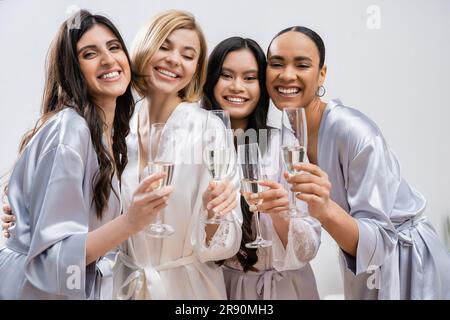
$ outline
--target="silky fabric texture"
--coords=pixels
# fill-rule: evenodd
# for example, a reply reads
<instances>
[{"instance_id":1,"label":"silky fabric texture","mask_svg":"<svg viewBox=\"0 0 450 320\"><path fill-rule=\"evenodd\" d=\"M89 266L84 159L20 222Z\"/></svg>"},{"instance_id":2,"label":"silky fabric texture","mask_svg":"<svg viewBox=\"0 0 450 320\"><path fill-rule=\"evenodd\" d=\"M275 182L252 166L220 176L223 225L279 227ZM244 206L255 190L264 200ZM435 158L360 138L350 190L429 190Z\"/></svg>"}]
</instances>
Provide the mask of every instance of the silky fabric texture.
<instances>
[{"instance_id":1,"label":"silky fabric texture","mask_svg":"<svg viewBox=\"0 0 450 320\"><path fill-rule=\"evenodd\" d=\"M272 224L272 220L268 214L261 214L260 225L263 238L273 241L272 247L257 249L258 261L254 266L258 271L243 271L242 267L236 258L226 260L223 267L228 298L232 300L275 300L280 299L287 300L320 299L313 271L309 263L315 256L319 245L316 228L320 234L320 224L312 227L298 219L291 220L289 231L287 248L285 249ZM310 236L313 231L315 236Z\"/></svg>"},{"instance_id":2,"label":"silky fabric texture","mask_svg":"<svg viewBox=\"0 0 450 320\"><path fill-rule=\"evenodd\" d=\"M98 298L100 293L95 290L102 274L96 267L96 262L86 266L86 238L88 233L120 214L120 199L111 191L107 208L104 212L101 220L97 218L93 200L92 181L98 170L97 156L92 144L89 130L86 121L72 109L68 108L51 117L28 144L19 158L10 177L8 188L8 198L12 211L16 217L16 225L0 254L0 299L75 299ZM115 192L119 195L118 180L114 177L113 185Z\"/></svg>"},{"instance_id":3,"label":"silky fabric texture","mask_svg":"<svg viewBox=\"0 0 450 320\"><path fill-rule=\"evenodd\" d=\"M223 267L228 298L232 300L264 300L287 299L295 300L300 299L319 299L314 273L309 263L316 255L320 245L321 225L315 218L309 216L301 219L290 219L289 224L288 242L285 249L273 225L270 214L260 213L260 220L261 234L264 239L272 240L272 247L262 248L257 249L258 260L254 267L259 271L250 271L244 272L236 257L226 260ZM267 179L279 182L286 190L290 190L290 186L284 179L283 172L286 171L281 152L281 135L282 121L281 114L272 103L269 108L267 124L269 129L268 134L268 139L264 140L260 135L260 144L267 143L265 148L261 146L263 157L262 165ZM307 206L304 201L296 200L297 207L303 211L307 211ZM252 222L253 233L256 234L254 216ZM289 128L289 124L282 125Z\"/></svg>"},{"instance_id":4,"label":"silky fabric texture","mask_svg":"<svg viewBox=\"0 0 450 320\"><path fill-rule=\"evenodd\" d=\"M200 222L206 218L206 212L202 207L202 196L211 178L202 158L202 132L206 119L206 111L197 103L182 102L174 110L165 125L178 128L176 156L177 161L175 165L171 185L175 188L168 201L168 205L162 212L163 222L175 228L175 234L162 239L149 237L143 232L139 232L124 243L114 268L114 299L226 299L226 294L222 269L214 261L229 258L238 251L241 237L241 228L242 218L239 205L228 215L234 222L221 224L209 245L205 244L204 224ZM139 159L138 134L138 112L143 105L139 103L131 122L129 135L127 139L129 161L122 177L122 195L125 212L128 208L133 194L139 183L138 170ZM237 188L239 182L237 170L231 179Z\"/></svg>"},{"instance_id":5,"label":"silky fabric texture","mask_svg":"<svg viewBox=\"0 0 450 320\"><path fill-rule=\"evenodd\" d=\"M329 101L323 114L319 130L318 153L318 166L328 174L332 187L330 197L356 220L359 230L359 236L356 259L340 250L340 259L344 280L345 298L350 299L450 299L450 255L438 238L435 231L424 215L426 204L425 198L402 178L398 160L389 148L376 124L366 116L355 109L344 106L339 99Z\"/></svg>"}]
</instances>

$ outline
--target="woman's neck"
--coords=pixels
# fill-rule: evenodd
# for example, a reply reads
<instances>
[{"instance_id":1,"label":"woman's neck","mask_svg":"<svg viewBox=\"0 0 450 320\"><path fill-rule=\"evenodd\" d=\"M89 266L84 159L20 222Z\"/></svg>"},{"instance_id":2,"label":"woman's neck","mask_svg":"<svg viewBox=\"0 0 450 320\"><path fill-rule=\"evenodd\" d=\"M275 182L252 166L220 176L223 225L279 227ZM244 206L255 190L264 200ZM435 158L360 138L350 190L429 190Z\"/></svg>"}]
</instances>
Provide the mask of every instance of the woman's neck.
<instances>
[{"instance_id":1,"label":"woman's neck","mask_svg":"<svg viewBox=\"0 0 450 320\"><path fill-rule=\"evenodd\" d=\"M322 116L326 106L326 103L322 102L319 97L315 97L312 102L305 107L305 111L307 120L308 140L308 157L311 163L318 165L318 137Z\"/></svg>"},{"instance_id":2,"label":"woman's neck","mask_svg":"<svg viewBox=\"0 0 450 320\"><path fill-rule=\"evenodd\" d=\"M307 120L308 138L317 136L320 128L320 124L322 117L323 112L326 106L325 102L321 101L319 97L315 97L305 108L305 112Z\"/></svg>"},{"instance_id":3,"label":"woman's neck","mask_svg":"<svg viewBox=\"0 0 450 320\"><path fill-rule=\"evenodd\" d=\"M114 124L115 111L116 107L116 98L110 99L96 100L95 102L97 106L101 108L102 112L100 116L102 117L103 125L103 131L106 137L108 144L108 152L113 156L113 141L112 132Z\"/></svg>"},{"instance_id":4,"label":"woman's neck","mask_svg":"<svg viewBox=\"0 0 450 320\"><path fill-rule=\"evenodd\" d=\"M172 113L175 109L182 101L177 95L170 95L154 94L146 98L146 103L149 116L150 124L157 123L166 123Z\"/></svg>"},{"instance_id":5,"label":"woman's neck","mask_svg":"<svg viewBox=\"0 0 450 320\"><path fill-rule=\"evenodd\" d=\"M115 98L113 99L107 99L99 100L95 101L96 105L100 107L102 111L103 111L101 115L104 125L103 129L108 138L110 138L112 134L112 129L113 129L115 113L116 105L116 100Z\"/></svg>"},{"instance_id":6,"label":"woman's neck","mask_svg":"<svg viewBox=\"0 0 450 320\"><path fill-rule=\"evenodd\" d=\"M234 130L241 129L245 131L247 129L248 123L248 118L243 118L245 119L231 119L231 128Z\"/></svg>"}]
</instances>

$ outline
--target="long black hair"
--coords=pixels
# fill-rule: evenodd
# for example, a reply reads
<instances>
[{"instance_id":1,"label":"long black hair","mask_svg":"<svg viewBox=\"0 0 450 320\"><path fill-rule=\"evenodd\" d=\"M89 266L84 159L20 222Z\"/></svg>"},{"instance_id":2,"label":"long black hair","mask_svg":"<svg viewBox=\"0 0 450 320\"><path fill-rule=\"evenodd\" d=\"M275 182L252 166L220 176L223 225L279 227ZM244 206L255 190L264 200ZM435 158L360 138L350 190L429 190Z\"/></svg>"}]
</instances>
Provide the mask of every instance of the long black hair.
<instances>
[{"instance_id":1,"label":"long black hair","mask_svg":"<svg viewBox=\"0 0 450 320\"><path fill-rule=\"evenodd\" d=\"M256 59L258 70L258 81L260 89L260 97L254 110L249 116L248 127L245 129L267 129L266 123L269 104L269 96L265 86L266 76L266 71L267 62L263 51L256 41L248 38L236 37L231 37L222 41L214 48L209 57L209 61L207 71L207 76L204 88L204 105L207 109L218 110L221 108L214 96L214 89L222 73L222 69L224 61L227 55L232 52L244 49L249 49Z\"/></svg>"},{"instance_id":2,"label":"long black hair","mask_svg":"<svg viewBox=\"0 0 450 320\"><path fill-rule=\"evenodd\" d=\"M304 34L314 42L318 50L320 59L319 65L319 69L323 69L322 68L325 62L325 46L323 41L319 34L318 34L314 31L306 27L302 26L292 26L290 27L282 30L275 35L272 39L268 47L267 54L268 57L269 55L270 48L271 46L273 41L281 35L288 32L293 31L295 31Z\"/></svg>"},{"instance_id":3,"label":"long black hair","mask_svg":"<svg viewBox=\"0 0 450 320\"><path fill-rule=\"evenodd\" d=\"M97 216L101 219L103 211L107 206L110 193L113 189L111 183L115 170L119 179L127 163L127 149L125 139L129 132L129 122L134 111L134 101L131 89L131 84L129 84L124 94L117 98L113 127L113 160L101 141L104 127L102 109L95 104L89 92L83 75L81 71L77 53L77 43L84 34L94 26L100 24L108 28L118 39L130 64L130 59L124 42L118 30L108 18L100 15L94 15L85 10L81 10L62 24L52 43L47 57L46 78L42 105L41 116L34 128L25 134L21 142L19 151L22 152L26 145L43 124L54 114L66 108L72 108L86 120L90 131L92 142L98 158L99 168L92 183L94 193L92 201L95 205Z\"/></svg>"},{"instance_id":4,"label":"long black hair","mask_svg":"<svg viewBox=\"0 0 450 320\"><path fill-rule=\"evenodd\" d=\"M236 37L232 37L224 40L215 47L210 56L208 65L206 82L204 88L204 101L203 105L207 109L217 110L221 109L214 95L214 89L221 75L224 61L229 53L244 49L249 49L256 59L258 70L258 81L260 89L260 96L255 109L248 117L248 124L246 130L253 129L258 133L263 129L267 130L266 124L269 105L269 96L265 86L266 80L266 70L267 62L263 51L256 41L248 38ZM242 195L240 200L243 217L242 230L242 237L240 249L236 256L244 271L248 271L258 261L257 250L245 247L245 243L252 241L255 238L252 231L251 224L253 214L249 209L249 207ZM259 133L256 137L259 143ZM221 260L219 264L224 263Z\"/></svg>"}]
</instances>

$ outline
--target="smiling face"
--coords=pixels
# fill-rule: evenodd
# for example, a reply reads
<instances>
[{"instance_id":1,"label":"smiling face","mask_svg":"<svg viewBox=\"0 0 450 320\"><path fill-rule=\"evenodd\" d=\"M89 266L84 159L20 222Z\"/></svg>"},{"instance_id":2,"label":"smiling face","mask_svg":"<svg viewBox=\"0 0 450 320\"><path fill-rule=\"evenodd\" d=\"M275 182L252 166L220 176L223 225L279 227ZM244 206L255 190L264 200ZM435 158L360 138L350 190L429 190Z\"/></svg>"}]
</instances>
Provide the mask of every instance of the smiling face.
<instances>
[{"instance_id":1,"label":"smiling face","mask_svg":"<svg viewBox=\"0 0 450 320\"><path fill-rule=\"evenodd\" d=\"M278 109L289 108L307 107L313 101L317 98L316 94L318 87L322 85L324 81L326 73L326 65L319 69L320 59L318 50L314 42L307 36L302 33L295 31L290 31L282 34L273 41L269 49L266 84L270 97Z\"/></svg>"},{"instance_id":2,"label":"smiling face","mask_svg":"<svg viewBox=\"0 0 450 320\"><path fill-rule=\"evenodd\" d=\"M106 99L115 99L125 93L130 82L131 76L130 66L126 55L120 42L110 29L101 24L96 24L81 37L77 44L77 51L80 68L86 82L87 87L90 94L97 103Z\"/></svg>"},{"instance_id":3,"label":"smiling face","mask_svg":"<svg viewBox=\"0 0 450 320\"><path fill-rule=\"evenodd\" d=\"M196 31L187 29L178 29L171 33L149 61L145 68L146 80L151 93L163 93L169 95L177 95L179 91L186 87L193 77L196 71L200 50L200 41Z\"/></svg>"},{"instance_id":4,"label":"smiling face","mask_svg":"<svg viewBox=\"0 0 450 320\"><path fill-rule=\"evenodd\" d=\"M223 63L221 74L214 88L214 97L222 109L229 111L231 120L236 119L241 120L246 118L253 112L256 107L260 97L260 89L258 79L258 67L256 59L252 52L248 49L242 49L228 53Z\"/></svg>"}]
</instances>

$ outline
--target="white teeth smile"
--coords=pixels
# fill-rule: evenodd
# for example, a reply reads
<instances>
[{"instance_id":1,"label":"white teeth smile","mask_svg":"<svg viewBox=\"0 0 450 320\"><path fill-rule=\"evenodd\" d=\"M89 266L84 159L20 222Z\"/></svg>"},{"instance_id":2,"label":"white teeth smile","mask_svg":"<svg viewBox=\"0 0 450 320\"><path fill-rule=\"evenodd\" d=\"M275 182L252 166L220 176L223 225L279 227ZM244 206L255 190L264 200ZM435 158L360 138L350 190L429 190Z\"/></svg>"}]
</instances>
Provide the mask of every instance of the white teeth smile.
<instances>
[{"instance_id":1,"label":"white teeth smile","mask_svg":"<svg viewBox=\"0 0 450 320\"><path fill-rule=\"evenodd\" d=\"M178 76L178 75L167 70L163 69L156 69L158 72L165 75L173 78L177 78Z\"/></svg>"},{"instance_id":2,"label":"white teeth smile","mask_svg":"<svg viewBox=\"0 0 450 320\"><path fill-rule=\"evenodd\" d=\"M277 90L282 94L293 95L297 94L300 90L299 88L286 88L278 87Z\"/></svg>"},{"instance_id":3,"label":"white teeth smile","mask_svg":"<svg viewBox=\"0 0 450 320\"><path fill-rule=\"evenodd\" d=\"M102 74L100 78L102 79L106 79L115 78L119 76L119 72L118 71L114 71L103 75Z\"/></svg>"},{"instance_id":4,"label":"white teeth smile","mask_svg":"<svg viewBox=\"0 0 450 320\"><path fill-rule=\"evenodd\" d=\"M246 99L238 97L225 97L226 100L233 103L243 103L247 100Z\"/></svg>"}]
</instances>

